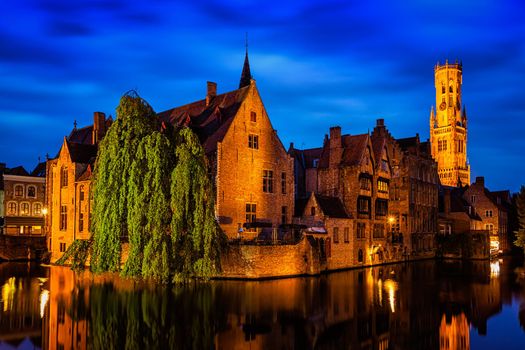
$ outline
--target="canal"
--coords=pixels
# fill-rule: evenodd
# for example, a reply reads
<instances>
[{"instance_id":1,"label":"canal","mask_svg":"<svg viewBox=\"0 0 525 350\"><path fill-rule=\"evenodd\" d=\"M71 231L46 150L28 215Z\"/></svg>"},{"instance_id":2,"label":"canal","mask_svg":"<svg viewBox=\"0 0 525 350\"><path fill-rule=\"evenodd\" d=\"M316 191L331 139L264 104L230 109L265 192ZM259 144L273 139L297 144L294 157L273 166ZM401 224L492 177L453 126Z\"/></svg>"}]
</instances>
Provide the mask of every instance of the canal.
<instances>
[{"instance_id":1,"label":"canal","mask_svg":"<svg viewBox=\"0 0 525 350\"><path fill-rule=\"evenodd\" d=\"M523 263L505 257L492 262L424 261L333 273L325 276L261 281L216 281L171 287L140 283L108 275L94 276L87 272L75 273L67 268L42 266L23 263L0 263L0 349L233 349L507 349L525 349L525 280L520 280L514 269Z\"/></svg>"}]
</instances>

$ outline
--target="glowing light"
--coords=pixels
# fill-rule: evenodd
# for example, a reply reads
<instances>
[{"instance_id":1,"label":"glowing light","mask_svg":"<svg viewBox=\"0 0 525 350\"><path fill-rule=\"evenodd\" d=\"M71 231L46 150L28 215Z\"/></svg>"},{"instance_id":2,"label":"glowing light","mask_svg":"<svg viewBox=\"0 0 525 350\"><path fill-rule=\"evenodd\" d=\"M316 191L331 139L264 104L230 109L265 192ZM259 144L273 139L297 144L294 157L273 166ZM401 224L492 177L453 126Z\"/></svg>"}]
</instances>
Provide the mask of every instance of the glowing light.
<instances>
[{"instance_id":1,"label":"glowing light","mask_svg":"<svg viewBox=\"0 0 525 350\"><path fill-rule=\"evenodd\" d=\"M394 223L395 219L393 216L390 216L388 219L389 223L392 224Z\"/></svg>"},{"instance_id":2,"label":"glowing light","mask_svg":"<svg viewBox=\"0 0 525 350\"><path fill-rule=\"evenodd\" d=\"M41 292L39 299L40 303L40 314L41 318L43 318L46 305L47 305L49 298L49 291L45 289Z\"/></svg>"},{"instance_id":3,"label":"glowing light","mask_svg":"<svg viewBox=\"0 0 525 350\"><path fill-rule=\"evenodd\" d=\"M16 280L15 277L10 277L2 287L1 289L1 293L3 305L3 310L4 312L9 310L12 309L14 297L14 294L16 290L16 286L15 284Z\"/></svg>"},{"instance_id":4,"label":"glowing light","mask_svg":"<svg viewBox=\"0 0 525 350\"><path fill-rule=\"evenodd\" d=\"M383 288L382 281L380 278L377 283L378 283L378 291L379 303L382 307L383 292Z\"/></svg>"},{"instance_id":5,"label":"glowing light","mask_svg":"<svg viewBox=\"0 0 525 350\"><path fill-rule=\"evenodd\" d=\"M48 210L45 206L42 210L42 214L45 215L49 214L48 213Z\"/></svg>"},{"instance_id":6,"label":"glowing light","mask_svg":"<svg viewBox=\"0 0 525 350\"><path fill-rule=\"evenodd\" d=\"M384 283L384 288L387 290L388 294L388 298L390 306L392 313L395 313L395 293L398 289L398 285L396 281L390 279L386 279Z\"/></svg>"},{"instance_id":7,"label":"glowing light","mask_svg":"<svg viewBox=\"0 0 525 350\"><path fill-rule=\"evenodd\" d=\"M500 263L497 259L497 261L492 261L490 264L490 277L493 278L498 277L500 273Z\"/></svg>"}]
</instances>

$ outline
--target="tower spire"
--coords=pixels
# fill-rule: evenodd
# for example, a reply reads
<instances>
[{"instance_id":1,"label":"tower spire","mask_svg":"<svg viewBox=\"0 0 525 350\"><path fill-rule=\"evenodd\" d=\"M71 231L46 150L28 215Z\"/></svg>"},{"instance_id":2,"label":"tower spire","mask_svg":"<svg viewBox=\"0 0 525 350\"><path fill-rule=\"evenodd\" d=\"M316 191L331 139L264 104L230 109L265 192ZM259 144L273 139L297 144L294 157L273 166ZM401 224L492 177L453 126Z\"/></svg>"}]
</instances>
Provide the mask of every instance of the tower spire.
<instances>
[{"instance_id":1,"label":"tower spire","mask_svg":"<svg viewBox=\"0 0 525 350\"><path fill-rule=\"evenodd\" d=\"M245 47L245 58L243 68L241 75L239 86L239 88L242 88L249 85L252 78L249 62L248 55L248 35L246 32Z\"/></svg>"}]
</instances>

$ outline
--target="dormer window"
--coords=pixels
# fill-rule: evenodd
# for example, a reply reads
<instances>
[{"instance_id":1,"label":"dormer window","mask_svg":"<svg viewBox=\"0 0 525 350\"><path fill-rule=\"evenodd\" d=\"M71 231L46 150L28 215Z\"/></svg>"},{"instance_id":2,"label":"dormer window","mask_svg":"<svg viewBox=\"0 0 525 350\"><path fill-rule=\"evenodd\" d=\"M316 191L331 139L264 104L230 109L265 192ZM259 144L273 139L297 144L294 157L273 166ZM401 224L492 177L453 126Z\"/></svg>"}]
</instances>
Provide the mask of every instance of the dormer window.
<instances>
[{"instance_id":1,"label":"dormer window","mask_svg":"<svg viewBox=\"0 0 525 350\"><path fill-rule=\"evenodd\" d=\"M318 166L319 159L314 159L313 162L313 168L317 168Z\"/></svg>"}]
</instances>

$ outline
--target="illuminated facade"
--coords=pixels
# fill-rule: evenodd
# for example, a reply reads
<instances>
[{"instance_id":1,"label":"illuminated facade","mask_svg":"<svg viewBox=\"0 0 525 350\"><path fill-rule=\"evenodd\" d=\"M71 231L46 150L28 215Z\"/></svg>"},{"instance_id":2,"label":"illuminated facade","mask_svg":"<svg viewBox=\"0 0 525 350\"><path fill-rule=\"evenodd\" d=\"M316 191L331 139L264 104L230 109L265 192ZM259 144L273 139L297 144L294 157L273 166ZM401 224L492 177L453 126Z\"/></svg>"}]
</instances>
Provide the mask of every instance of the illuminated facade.
<instances>
[{"instance_id":1,"label":"illuminated facade","mask_svg":"<svg viewBox=\"0 0 525 350\"><path fill-rule=\"evenodd\" d=\"M436 109L432 108L430 115L430 133L431 149L432 155L438 164L438 174L442 185L453 186L462 186L470 184L470 166L467 161L467 117L465 108L462 104L462 65L459 63L449 64L448 61L443 65L437 64L434 69L435 78L436 100Z\"/></svg>"}]
</instances>

